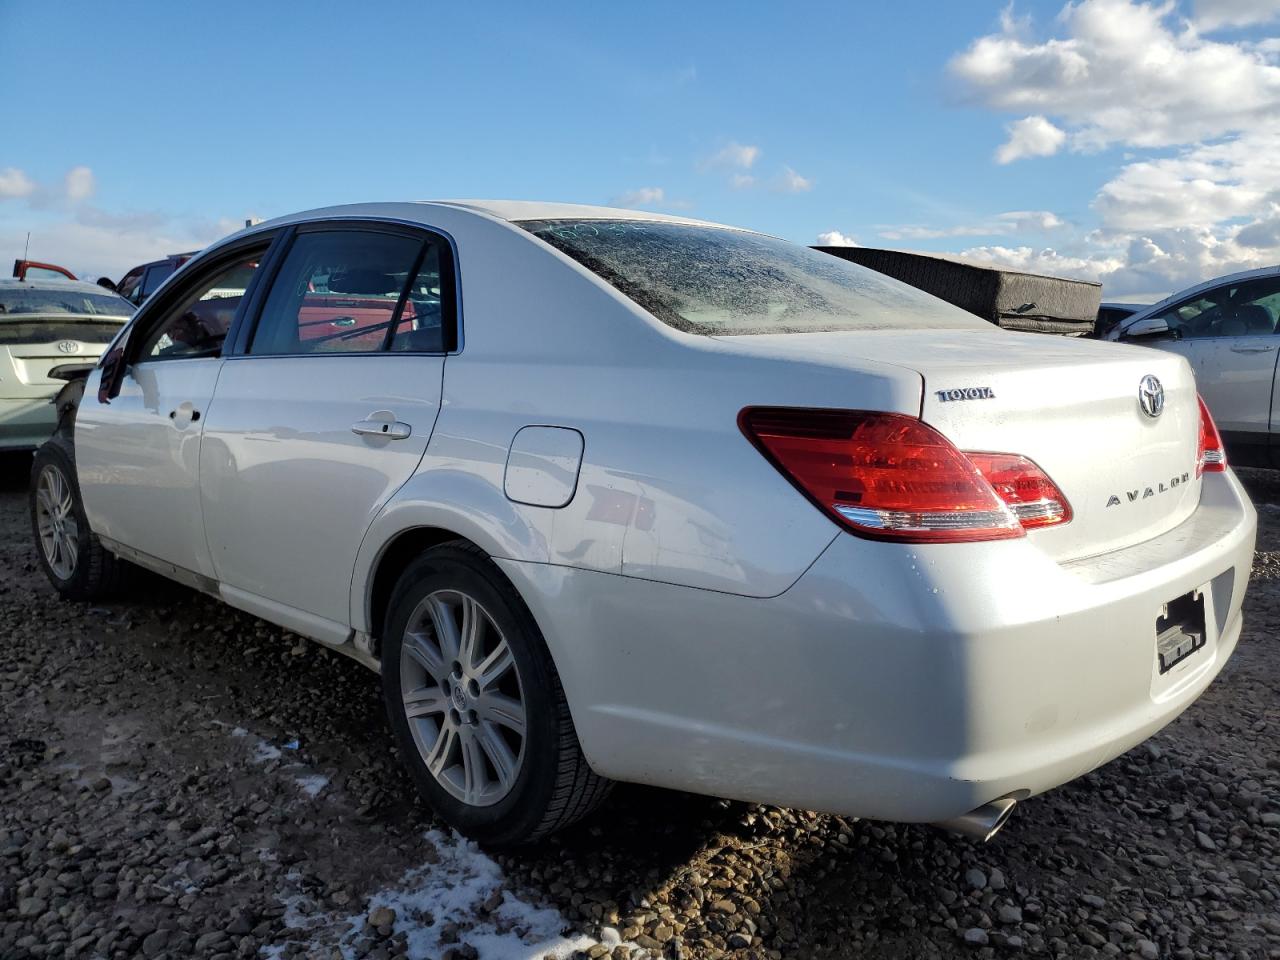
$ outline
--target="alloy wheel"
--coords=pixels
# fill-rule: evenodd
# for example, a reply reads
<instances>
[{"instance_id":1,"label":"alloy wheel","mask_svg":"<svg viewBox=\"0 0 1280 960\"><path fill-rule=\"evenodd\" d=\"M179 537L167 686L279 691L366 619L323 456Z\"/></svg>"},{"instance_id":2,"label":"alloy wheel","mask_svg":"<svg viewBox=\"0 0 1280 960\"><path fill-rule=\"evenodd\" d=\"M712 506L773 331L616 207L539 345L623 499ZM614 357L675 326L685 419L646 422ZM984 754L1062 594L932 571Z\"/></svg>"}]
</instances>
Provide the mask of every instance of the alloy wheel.
<instances>
[{"instance_id":1,"label":"alloy wheel","mask_svg":"<svg viewBox=\"0 0 1280 960\"><path fill-rule=\"evenodd\" d=\"M489 612L473 597L458 590L440 590L425 596L410 616L401 646L400 682L403 706L415 744L432 777L452 796L471 806L488 806L499 802L513 789L524 759L526 732L526 709L519 671L509 645Z\"/></svg>"},{"instance_id":2,"label":"alloy wheel","mask_svg":"<svg viewBox=\"0 0 1280 960\"><path fill-rule=\"evenodd\" d=\"M74 511L74 500L71 485L61 470L53 465L48 465L41 471L37 484L35 509L37 529L42 550L48 566L60 580L69 580L75 572L79 554L79 527Z\"/></svg>"}]
</instances>

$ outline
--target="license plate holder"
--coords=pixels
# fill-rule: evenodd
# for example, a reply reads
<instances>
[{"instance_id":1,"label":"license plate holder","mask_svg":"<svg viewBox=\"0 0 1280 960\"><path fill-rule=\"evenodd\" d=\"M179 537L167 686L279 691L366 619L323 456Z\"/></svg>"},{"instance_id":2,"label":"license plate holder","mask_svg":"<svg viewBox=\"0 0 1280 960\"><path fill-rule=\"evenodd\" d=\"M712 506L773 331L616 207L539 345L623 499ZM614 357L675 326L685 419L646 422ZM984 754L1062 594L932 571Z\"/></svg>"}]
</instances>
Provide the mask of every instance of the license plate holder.
<instances>
[{"instance_id":1,"label":"license plate holder","mask_svg":"<svg viewBox=\"0 0 1280 960\"><path fill-rule=\"evenodd\" d=\"M1156 646L1158 671L1161 676L1165 674L1206 646L1208 641L1204 594L1199 590L1194 590L1165 604L1163 614L1156 619Z\"/></svg>"}]
</instances>

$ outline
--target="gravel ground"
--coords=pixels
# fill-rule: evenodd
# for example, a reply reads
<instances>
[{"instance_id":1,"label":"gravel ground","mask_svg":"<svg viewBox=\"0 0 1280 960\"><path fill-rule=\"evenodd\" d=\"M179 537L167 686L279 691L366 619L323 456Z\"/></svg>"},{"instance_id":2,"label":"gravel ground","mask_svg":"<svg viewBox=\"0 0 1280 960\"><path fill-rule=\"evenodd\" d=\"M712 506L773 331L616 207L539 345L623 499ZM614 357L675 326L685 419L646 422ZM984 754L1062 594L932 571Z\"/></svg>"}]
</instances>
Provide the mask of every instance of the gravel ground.
<instances>
[{"instance_id":1,"label":"gravel ground","mask_svg":"<svg viewBox=\"0 0 1280 960\"><path fill-rule=\"evenodd\" d=\"M1195 706L1150 742L1066 788L1024 804L995 842L981 846L933 831L624 787L588 822L536 848L491 859L447 832L418 801L391 748L375 676L354 663L199 595L157 588L136 603L89 606L59 602L38 569L26 522L25 463L10 462L0 484L0 957L441 957L450 960L554 956L863 958L1013 955L1280 958L1280 474L1248 473L1263 524L1240 648L1222 676Z\"/></svg>"}]
</instances>

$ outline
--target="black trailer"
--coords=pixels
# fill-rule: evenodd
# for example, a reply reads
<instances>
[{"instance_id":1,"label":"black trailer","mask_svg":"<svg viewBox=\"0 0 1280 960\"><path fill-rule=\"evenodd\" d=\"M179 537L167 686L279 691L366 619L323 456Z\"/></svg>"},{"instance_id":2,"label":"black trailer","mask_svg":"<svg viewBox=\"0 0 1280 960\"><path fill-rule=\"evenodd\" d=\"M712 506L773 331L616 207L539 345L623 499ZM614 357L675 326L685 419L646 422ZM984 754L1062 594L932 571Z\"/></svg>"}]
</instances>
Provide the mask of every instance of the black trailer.
<instances>
[{"instance_id":1,"label":"black trailer","mask_svg":"<svg viewBox=\"0 0 1280 960\"><path fill-rule=\"evenodd\" d=\"M1087 337L1094 333L1101 297L1101 283L1041 275L968 260L948 255L850 246L816 246L817 250L854 262L900 280L962 308L1006 329Z\"/></svg>"}]
</instances>

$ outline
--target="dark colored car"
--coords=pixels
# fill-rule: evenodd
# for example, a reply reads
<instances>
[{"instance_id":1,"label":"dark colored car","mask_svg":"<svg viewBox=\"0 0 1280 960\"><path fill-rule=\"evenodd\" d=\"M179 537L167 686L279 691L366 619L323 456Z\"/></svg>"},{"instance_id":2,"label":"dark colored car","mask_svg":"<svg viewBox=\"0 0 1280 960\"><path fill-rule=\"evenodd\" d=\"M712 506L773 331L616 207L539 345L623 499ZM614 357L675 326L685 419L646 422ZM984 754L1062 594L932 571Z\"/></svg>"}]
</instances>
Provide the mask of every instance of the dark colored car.
<instances>
[{"instance_id":1,"label":"dark colored car","mask_svg":"<svg viewBox=\"0 0 1280 960\"><path fill-rule=\"evenodd\" d=\"M162 259L137 266L130 270L116 286L117 292L135 305L140 305L166 279L194 255L195 251L170 255Z\"/></svg>"}]
</instances>

